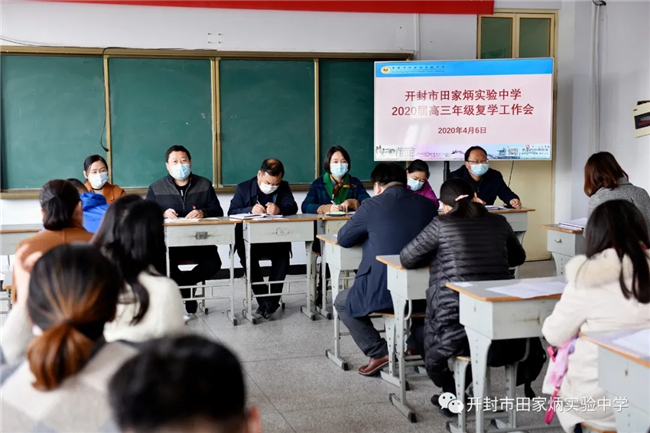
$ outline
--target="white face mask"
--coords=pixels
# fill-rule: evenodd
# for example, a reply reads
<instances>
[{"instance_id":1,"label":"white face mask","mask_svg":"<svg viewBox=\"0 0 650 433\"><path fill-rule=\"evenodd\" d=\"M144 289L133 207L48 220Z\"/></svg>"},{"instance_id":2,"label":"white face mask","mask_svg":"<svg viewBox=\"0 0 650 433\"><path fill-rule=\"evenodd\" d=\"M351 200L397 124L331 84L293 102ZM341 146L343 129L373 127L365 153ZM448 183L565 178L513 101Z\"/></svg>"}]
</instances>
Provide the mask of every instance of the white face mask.
<instances>
[{"instance_id":1,"label":"white face mask","mask_svg":"<svg viewBox=\"0 0 650 433\"><path fill-rule=\"evenodd\" d=\"M91 174L87 177L93 189L98 190L102 188L107 183L108 179L108 173L106 172L101 172L97 173Z\"/></svg>"},{"instance_id":2,"label":"white face mask","mask_svg":"<svg viewBox=\"0 0 650 433\"><path fill-rule=\"evenodd\" d=\"M261 182L259 186L261 191L266 195L268 195L274 193L279 187L279 185L270 185L263 182Z\"/></svg>"}]
</instances>

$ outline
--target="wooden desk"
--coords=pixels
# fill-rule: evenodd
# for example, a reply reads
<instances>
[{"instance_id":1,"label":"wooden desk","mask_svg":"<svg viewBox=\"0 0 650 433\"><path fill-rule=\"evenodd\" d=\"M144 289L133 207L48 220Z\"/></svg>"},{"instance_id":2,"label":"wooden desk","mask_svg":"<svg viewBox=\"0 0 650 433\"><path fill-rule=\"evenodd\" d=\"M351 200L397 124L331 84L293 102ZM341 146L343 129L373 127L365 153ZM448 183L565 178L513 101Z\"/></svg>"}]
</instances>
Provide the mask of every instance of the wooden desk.
<instances>
[{"instance_id":1,"label":"wooden desk","mask_svg":"<svg viewBox=\"0 0 650 433\"><path fill-rule=\"evenodd\" d=\"M312 246L314 239L314 222L319 221L322 217L315 214L300 214L277 219L243 220L243 236L246 252L246 269L250 270L251 251L251 245L255 244L289 242L305 242L307 256L306 267L306 279L307 289L305 294L306 298L306 307L301 307L301 311L311 319L316 319L311 307L311 298L315 281L312 271ZM243 316L256 325L257 320L252 311L252 297L287 296L292 293L265 295L253 295L252 284L249 271L247 271L247 295L248 304ZM262 284L280 283L280 281L268 282ZM292 281L284 280L283 283Z\"/></svg>"},{"instance_id":2,"label":"wooden desk","mask_svg":"<svg viewBox=\"0 0 650 433\"><path fill-rule=\"evenodd\" d=\"M322 250L322 260L324 265L328 265L331 273L332 295L333 303L339 291L341 274L356 270L360 265L362 257L362 246L355 246L351 248L343 248L338 245L336 234L317 235L317 237L325 247ZM337 311L333 307L334 331L334 351L326 350L326 356L344 370L348 370L348 364L340 356L340 339L342 335L340 328L340 321ZM347 288L347 277L344 281L344 288Z\"/></svg>"},{"instance_id":3,"label":"wooden desk","mask_svg":"<svg viewBox=\"0 0 650 433\"><path fill-rule=\"evenodd\" d=\"M552 312L561 295L557 295L528 299L513 297L489 291L487 289L523 283L549 282L564 281L559 277L456 283L448 283L447 287L459 293L459 305L460 323L464 325L470 347L474 398L481 403L486 395L487 355L492 341L522 338L542 337L541 331L544 321ZM484 433L487 429L485 423L485 413L481 404L476 409L476 427L474 431ZM522 427L521 430L557 427L541 424ZM516 427L516 413L513 408L509 416L511 427ZM506 397L515 398L515 387L513 383L508 388Z\"/></svg>"},{"instance_id":4,"label":"wooden desk","mask_svg":"<svg viewBox=\"0 0 650 433\"><path fill-rule=\"evenodd\" d=\"M229 245L230 277L229 281L230 291L230 309L226 314L233 324L237 326L237 318L234 309L234 299L235 295L234 282L234 267L235 225L242 222L237 220L232 220L226 217L207 218L196 221L185 221L181 219L176 222L164 224L164 231L166 250L167 277L171 277L170 256L170 248L177 247L202 246ZM207 287L203 284L203 297L196 298L192 291L190 298L184 298L192 300L218 299L222 297L207 296ZM189 288L198 287L193 285Z\"/></svg>"},{"instance_id":5,"label":"wooden desk","mask_svg":"<svg viewBox=\"0 0 650 433\"><path fill-rule=\"evenodd\" d=\"M558 224L546 224L539 227L548 230L546 249L552 254L555 261L555 270L558 275L564 275L564 268L569 261L575 256L585 253L585 239L583 230L574 230L559 226Z\"/></svg>"},{"instance_id":6,"label":"wooden desk","mask_svg":"<svg viewBox=\"0 0 650 433\"><path fill-rule=\"evenodd\" d=\"M9 256L14 254L19 242L36 234L43 229L42 223L35 224L20 224L0 225L0 255L4 255Z\"/></svg>"},{"instance_id":7,"label":"wooden desk","mask_svg":"<svg viewBox=\"0 0 650 433\"><path fill-rule=\"evenodd\" d=\"M598 346L598 367L599 385L609 393L612 399L626 399L627 405L619 410L614 409L617 433L631 433L646 432L650 426L650 358L634 352L615 343L614 340L639 331L639 330L624 331L603 333L587 333L580 338L585 338Z\"/></svg>"},{"instance_id":8,"label":"wooden desk","mask_svg":"<svg viewBox=\"0 0 650 433\"><path fill-rule=\"evenodd\" d=\"M396 325L395 342L394 346L389 343L389 360L397 359L399 396L391 393L389 397L391 403L395 406L412 422L416 422L416 414L409 408L406 398L406 361L405 352L406 346L407 324L412 312L412 301L426 299L426 290L429 284L429 267L408 270L402 266L399 255L387 255L385 256L377 256L377 260L387 266L387 277L388 289L391 293L392 298ZM382 371L382 378L392 383L393 376ZM409 313L406 315L407 305ZM388 370L392 370L391 365Z\"/></svg>"}]
</instances>

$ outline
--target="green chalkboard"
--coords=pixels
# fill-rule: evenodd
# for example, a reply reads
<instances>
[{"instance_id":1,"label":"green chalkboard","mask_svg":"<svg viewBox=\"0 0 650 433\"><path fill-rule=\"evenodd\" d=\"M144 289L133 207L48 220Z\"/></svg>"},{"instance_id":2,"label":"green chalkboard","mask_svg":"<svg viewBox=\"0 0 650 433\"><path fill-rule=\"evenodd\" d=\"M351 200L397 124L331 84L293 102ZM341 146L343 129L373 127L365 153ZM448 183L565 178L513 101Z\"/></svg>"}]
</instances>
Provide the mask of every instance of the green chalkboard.
<instances>
[{"instance_id":1,"label":"green chalkboard","mask_svg":"<svg viewBox=\"0 0 650 433\"><path fill-rule=\"evenodd\" d=\"M111 129L113 181L123 187L145 187L167 174L165 167L165 152L171 145L183 145L191 152L193 173L211 179L213 178L211 84L210 60L109 58L109 87L111 107Z\"/></svg>"},{"instance_id":2,"label":"green chalkboard","mask_svg":"<svg viewBox=\"0 0 650 433\"><path fill-rule=\"evenodd\" d=\"M369 180L371 172L375 166L373 149L374 131L374 61L336 60L321 60L319 64L320 92L320 158L322 162L329 148L336 145L342 146L349 152L352 163L351 175L363 180Z\"/></svg>"},{"instance_id":3,"label":"green chalkboard","mask_svg":"<svg viewBox=\"0 0 650 433\"><path fill-rule=\"evenodd\" d=\"M285 179L291 183L311 183L315 177L315 125L314 66L313 61L223 60L219 62L220 74L221 133L222 165L222 184L233 185L253 177L264 159L272 157L281 160L285 167Z\"/></svg>"},{"instance_id":4,"label":"green chalkboard","mask_svg":"<svg viewBox=\"0 0 650 433\"><path fill-rule=\"evenodd\" d=\"M82 180L83 160L89 155L95 153L104 154L100 144L105 119L104 100L104 88L102 78L102 59L97 57L31 56L3 55L0 61L0 92L1 114L0 138L1 156L1 189L41 188L50 179L75 177Z\"/></svg>"}]
</instances>

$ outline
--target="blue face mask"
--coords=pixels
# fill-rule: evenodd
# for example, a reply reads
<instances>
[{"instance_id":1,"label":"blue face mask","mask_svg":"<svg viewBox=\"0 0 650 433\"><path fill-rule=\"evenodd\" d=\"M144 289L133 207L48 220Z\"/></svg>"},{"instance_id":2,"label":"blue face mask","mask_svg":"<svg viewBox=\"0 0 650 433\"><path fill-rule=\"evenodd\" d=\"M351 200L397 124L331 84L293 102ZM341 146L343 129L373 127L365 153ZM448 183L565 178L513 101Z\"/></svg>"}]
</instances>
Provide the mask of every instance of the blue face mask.
<instances>
[{"instance_id":1,"label":"blue face mask","mask_svg":"<svg viewBox=\"0 0 650 433\"><path fill-rule=\"evenodd\" d=\"M176 179L181 181L185 180L189 176L191 171L190 166L190 164L177 164L171 166L171 175Z\"/></svg>"},{"instance_id":2,"label":"blue face mask","mask_svg":"<svg viewBox=\"0 0 650 433\"><path fill-rule=\"evenodd\" d=\"M408 178L407 180L407 184L410 188L413 191L417 191L419 190L423 187L424 183L413 179L412 178Z\"/></svg>"},{"instance_id":3,"label":"blue face mask","mask_svg":"<svg viewBox=\"0 0 650 433\"><path fill-rule=\"evenodd\" d=\"M485 164L476 164L470 165L471 173L477 176L481 176L485 174L488 170L489 168L489 164L487 163Z\"/></svg>"},{"instance_id":4,"label":"blue face mask","mask_svg":"<svg viewBox=\"0 0 650 433\"><path fill-rule=\"evenodd\" d=\"M330 165L330 171L333 176L339 178L343 177L348 171L349 164L345 163L333 163L331 164Z\"/></svg>"}]
</instances>

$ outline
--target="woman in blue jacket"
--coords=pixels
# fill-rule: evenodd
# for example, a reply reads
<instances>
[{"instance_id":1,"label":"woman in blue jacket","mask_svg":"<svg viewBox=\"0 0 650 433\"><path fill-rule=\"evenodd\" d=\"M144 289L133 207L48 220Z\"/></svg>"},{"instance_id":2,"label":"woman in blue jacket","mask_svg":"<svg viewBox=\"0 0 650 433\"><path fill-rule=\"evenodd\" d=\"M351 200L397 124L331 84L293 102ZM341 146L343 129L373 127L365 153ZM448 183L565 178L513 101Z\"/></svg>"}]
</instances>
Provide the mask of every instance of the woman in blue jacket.
<instances>
[{"instance_id":1,"label":"woman in blue jacket","mask_svg":"<svg viewBox=\"0 0 650 433\"><path fill-rule=\"evenodd\" d=\"M359 179L348 175L351 168L351 161L348 153L343 147L333 146L327 152L324 163L325 173L311 184L308 194L302 204L302 214L324 214L334 211L356 211L363 200L370 197Z\"/></svg>"},{"instance_id":2,"label":"woman in blue jacket","mask_svg":"<svg viewBox=\"0 0 650 433\"><path fill-rule=\"evenodd\" d=\"M362 201L370 197L362 183L358 178L350 176L351 162L348 152L342 146L333 146L328 150L324 162L324 174L312 183L305 199L302 204L301 209L303 214L326 214L333 211L341 211L348 212L357 210ZM318 281L315 305L322 308L322 279L318 277ZM316 240L313 244L313 251L319 254L321 250L320 242Z\"/></svg>"}]
</instances>

